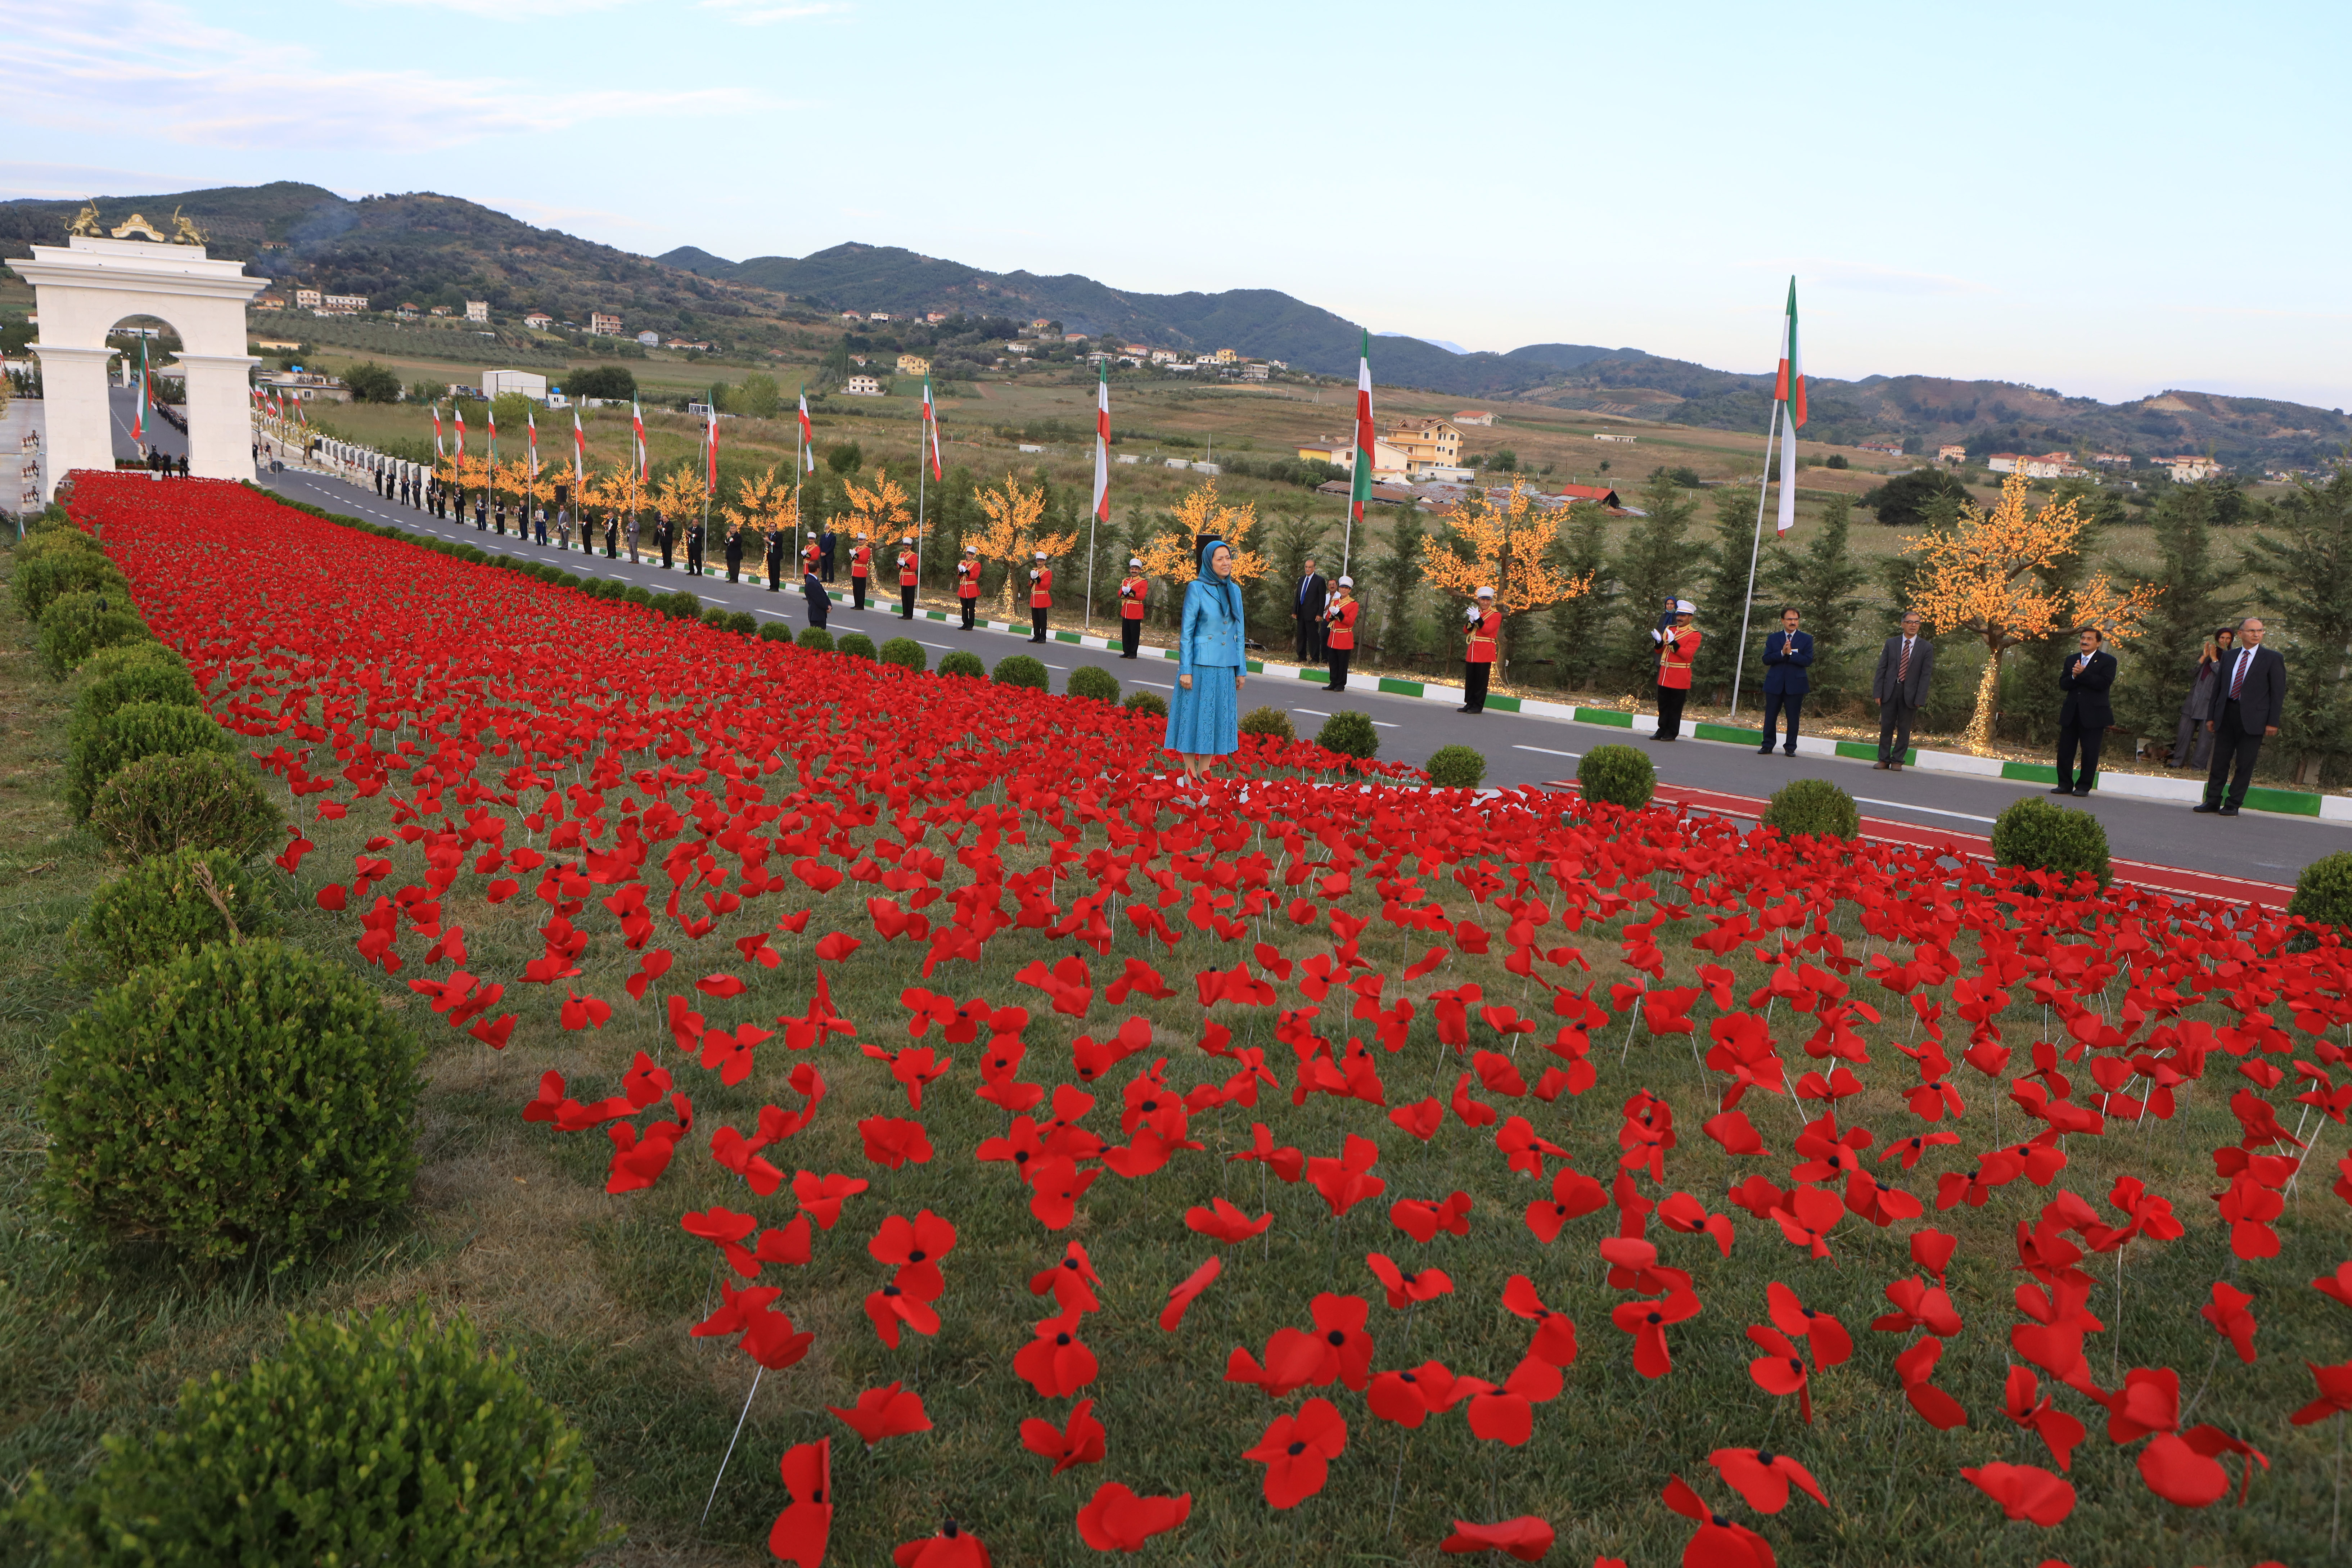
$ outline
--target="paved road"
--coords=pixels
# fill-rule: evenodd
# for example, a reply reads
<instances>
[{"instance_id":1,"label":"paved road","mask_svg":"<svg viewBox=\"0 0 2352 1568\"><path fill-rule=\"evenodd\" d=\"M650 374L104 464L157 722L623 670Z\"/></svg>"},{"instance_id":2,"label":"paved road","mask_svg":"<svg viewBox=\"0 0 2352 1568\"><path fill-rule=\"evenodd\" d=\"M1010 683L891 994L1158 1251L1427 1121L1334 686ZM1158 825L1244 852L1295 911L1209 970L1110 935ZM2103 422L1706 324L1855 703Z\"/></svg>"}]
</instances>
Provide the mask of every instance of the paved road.
<instances>
[{"instance_id":1,"label":"paved road","mask_svg":"<svg viewBox=\"0 0 2352 1568\"><path fill-rule=\"evenodd\" d=\"M1898 776L1845 759L1758 755L1747 747L1700 742L1656 742L1639 733L1518 714L1464 715L1439 702L1350 689L1344 705L1367 712L1380 730L1381 757L1418 764L1444 744L1469 744L1486 755L1491 784L1511 785L1567 778L1586 748L1607 742L1635 744L1650 753L1664 782L1754 796L1768 795L1793 777L1827 777L1853 793L1867 815L1981 835L2010 801L2047 786L1907 770ZM2318 820L2251 814L2229 820L2193 815L2187 806L2095 796L2083 803L2104 822L2116 857L2270 882L2289 883L2312 858L2352 847L2352 830ZM554 563L577 574L615 577L663 592L688 585L705 601L803 626L807 608L799 596L707 577L696 584L679 573L541 547L450 523L328 479L289 472L266 479L283 492L334 510ZM908 628L892 611L871 607L864 616L837 605L830 614L831 630L864 629L878 642L892 635L911 635L938 656L967 647L991 663L1024 646L1026 638L919 620ZM1097 650L1054 643L1037 652L1059 682L1077 665L1097 664L1131 688L1170 692L1175 671L1163 662L1132 663ZM1309 736L1341 700L1306 682L1261 676L1244 693L1244 707L1269 702L1288 709L1301 732Z\"/></svg>"}]
</instances>

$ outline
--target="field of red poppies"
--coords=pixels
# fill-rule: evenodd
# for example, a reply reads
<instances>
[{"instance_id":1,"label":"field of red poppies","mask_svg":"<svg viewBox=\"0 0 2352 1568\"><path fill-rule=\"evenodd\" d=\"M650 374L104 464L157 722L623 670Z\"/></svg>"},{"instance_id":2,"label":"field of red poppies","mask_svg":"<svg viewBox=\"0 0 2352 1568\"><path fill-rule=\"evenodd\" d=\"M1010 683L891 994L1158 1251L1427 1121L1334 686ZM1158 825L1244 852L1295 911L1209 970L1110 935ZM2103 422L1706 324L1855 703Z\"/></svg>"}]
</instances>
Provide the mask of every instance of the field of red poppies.
<instances>
[{"instance_id":1,"label":"field of red poppies","mask_svg":"<svg viewBox=\"0 0 2352 1568\"><path fill-rule=\"evenodd\" d=\"M2221 905L2037 883L1907 848L1807 845L1533 791L1479 795L1255 741L1237 777L1187 796L1166 775L1157 723L1101 704L894 668L733 635L325 522L237 488L84 478L73 512L101 537L299 823L277 860L306 910L301 939L343 951L435 1041L418 1252L336 1276L353 1302L424 1290L476 1316L587 1432L623 1560L1070 1563L1112 1550L1197 1563L1429 1562L1461 1552L1570 1563L2315 1564L2347 1550L2338 1503L2352 1384L2352 967L2334 934Z\"/></svg>"}]
</instances>

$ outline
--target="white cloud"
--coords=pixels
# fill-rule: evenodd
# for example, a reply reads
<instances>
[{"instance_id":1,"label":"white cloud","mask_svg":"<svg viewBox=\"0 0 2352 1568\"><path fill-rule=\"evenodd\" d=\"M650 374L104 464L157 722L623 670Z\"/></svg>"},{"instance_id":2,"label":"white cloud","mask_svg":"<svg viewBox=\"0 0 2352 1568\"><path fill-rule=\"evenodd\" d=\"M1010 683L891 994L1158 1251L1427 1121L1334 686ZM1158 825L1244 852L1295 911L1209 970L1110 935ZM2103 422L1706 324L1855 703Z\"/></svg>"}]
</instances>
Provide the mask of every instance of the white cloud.
<instances>
[{"instance_id":1,"label":"white cloud","mask_svg":"<svg viewBox=\"0 0 2352 1568\"><path fill-rule=\"evenodd\" d=\"M742 25L756 26L784 21L807 20L824 16L844 15L855 8L851 5L828 0L814 0L810 3L778 3L774 0L698 0L697 8L719 13Z\"/></svg>"},{"instance_id":2,"label":"white cloud","mask_svg":"<svg viewBox=\"0 0 2352 1568\"><path fill-rule=\"evenodd\" d=\"M205 179L182 174L55 163L0 162L0 199L83 199L96 194L174 191L203 186Z\"/></svg>"},{"instance_id":3,"label":"white cloud","mask_svg":"<svg viewBox=\"0 0 2352 1568\"><path fill-rule=\"evenodd\" d=\"M1860 292L1913 296L1948 296L1991 293L1991 286L1958 276L1913 270L1833 258L1811 257L1770 261L1752 260L1738 264L1744 269L1795 274L1801 298L1809 287Z\"/></svg>"},{"instance_id":4,"label":"white cloud","mask_svg":"<svg viewBox=\"0 0 2352 1568\"><path fill-rule=\"evenodd\" d=\"M12 85L21 105L46 100L54 123L100 132L134 129L188 145L236 148L351 148L395 153L441 149L494 135L558 129L606 115L734 111L763 104L757 95L733 89L546 93L489 77L468 79L418 69L344 68L304 47L208 26L167 0L132 0L125 6L92 7L62 0L17 0L11 48Z\"/></svg>"}]
</instances>

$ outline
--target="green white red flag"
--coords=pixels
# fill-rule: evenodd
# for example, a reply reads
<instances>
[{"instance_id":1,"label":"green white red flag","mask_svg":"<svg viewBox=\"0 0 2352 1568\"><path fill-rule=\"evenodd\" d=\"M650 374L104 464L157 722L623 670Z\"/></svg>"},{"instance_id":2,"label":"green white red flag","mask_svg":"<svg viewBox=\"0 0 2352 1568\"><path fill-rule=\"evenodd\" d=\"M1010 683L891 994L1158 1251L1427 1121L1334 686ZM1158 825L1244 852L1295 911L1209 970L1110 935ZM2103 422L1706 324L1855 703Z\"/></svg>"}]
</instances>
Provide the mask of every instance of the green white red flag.
<instances>
[{"instance_id":1,"label":"green white red flag","mask_svg":"<svg viewBox=\"0 0 2352 1568\"><path fill-rule=\"evenodd\" d=\"M798 423L802 448L801 466L803 472L814 472L815 468L813 426L803 387L799 395L798 412Z\"/></svg>"},{"instance_id":2,"label":"green white red flag","mask_svg":"<svg viewBox=\"0 0 2352 1568\"><path fill-rule=\"evenodd\" d=\"M134 407L133 428L131 432L134 442L143 442L149 395L149 377L146 340L142 335L141 342L142 355L139 380L139 390Z\"/></svg>"},{"instance_id":3,"label":"green white red flag","mask_svg":"<svg viewBox=\"0 0 2352 1568\"><path fill-rule=\"evenodd\" d=\"M640 403L633 396L632 422L636 471L638 483L645 483L649 478L648 452Z\"/></svg>"},{"instance_id":4,"label":"green white red flag","mask_svg":"<svg viewBox=\"0 0 2352 1568\"><path fill-rule=\"evenodd\" d=\"M1096 453L1093 509L1095 518L1099 521L1108 521L1108 448L1111 432L1107 378L1107 364L1098 363L1097 402L1096 426Z\"/></svg>"},{"instance_id":5,"label":"green white red flag","mask_svg":"<svg viewBox=\"0 0 2352 1568\"><path fill-rule=\"evenodd\" d=\"M1369 364L1369 330L1363 330L1360 350L1349 519L1350 524L1360 523L1371 492L1376 439L1372 405L1372 384Z\"/></svg>"},{"instance_id":6,"label":"green white red flag","mask_svg":"<svg viewBox=\"0 0 2352 1568\"><path fill-rule=\"evenodd\" d=\"M575 490L584 490L584 432L581 424L578 411L575 406L574 411L574 448Z\"/></svg>"},{"instance_id":7,"label":"green white red flag","mask_svg":"<svg viewBox=\"0 0 2352 1568\"><path fill-rule=\"evenodd\" d=\"M935 404L930 382L927 374L923 383L922 417L932 479L935 482L944 479Z\"/></svg>"},{"instance_id":8,"label":"green white red flag","mask_svg":"<svg viewBox=\"0 0 2352 1568\"><path fill-rule=\"evenodd\" d=\"M1790 281L1774 396L1780 408L1782 438L1780 496L1775 531L1785 535L1794 525L1798 472L1795 433L1806 421L1806 397L1800 350L1798 312L1793 276Z\"/></svg>"}]
</instances>

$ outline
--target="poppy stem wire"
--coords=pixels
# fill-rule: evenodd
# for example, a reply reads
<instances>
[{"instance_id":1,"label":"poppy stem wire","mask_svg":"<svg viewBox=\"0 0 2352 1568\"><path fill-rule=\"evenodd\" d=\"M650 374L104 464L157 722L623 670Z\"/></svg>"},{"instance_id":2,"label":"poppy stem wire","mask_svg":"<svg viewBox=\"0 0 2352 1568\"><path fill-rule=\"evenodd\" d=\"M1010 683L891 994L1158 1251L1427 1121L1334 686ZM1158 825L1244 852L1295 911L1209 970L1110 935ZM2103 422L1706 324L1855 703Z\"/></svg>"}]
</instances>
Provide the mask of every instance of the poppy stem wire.
<instances>
[{"instance_id":1,"label":"poppy stem wire","mask_svg":"<svg viewBox=\"0 0 2352 1568\"><path fill-rule=\"evenodd\" d=\"M719 1467L701 1516L698 1521L698 1534L715 1502L716 1495L741 1431L765 1369L763 1364L755 1369L755 1377Z\"/></svg>"}]
</instances>

